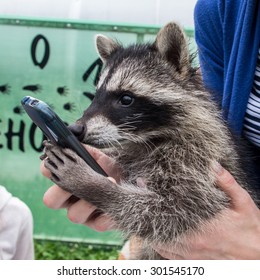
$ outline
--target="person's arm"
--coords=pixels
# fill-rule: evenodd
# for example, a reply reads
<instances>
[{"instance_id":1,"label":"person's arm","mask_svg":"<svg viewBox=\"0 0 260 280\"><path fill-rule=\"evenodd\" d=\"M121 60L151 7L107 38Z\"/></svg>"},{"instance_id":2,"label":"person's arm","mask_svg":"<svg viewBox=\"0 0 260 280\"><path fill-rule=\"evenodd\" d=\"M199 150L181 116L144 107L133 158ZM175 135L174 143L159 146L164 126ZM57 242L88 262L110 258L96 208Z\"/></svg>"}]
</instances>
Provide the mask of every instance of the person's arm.
<instances>
[{"instance_id":1,"label":"person's arm","mask_svg":"<svg viewBox=\"0 0 260 280\"><path fill-rule=\"evenodd\" d=\"M194 12L194 16L195 38L198 49L200 67L203 79L205 85L214 95L217 101L220 101L222 97L224 80L224 65L223 36L222 32L223 28L222 15L221 13L222 9L220 0L198 0L196 4Z\"/></svg>"},{"instance_id":2,"label":"person's arm","mask_svg":"<svg viewBox=\"0 0 260 280\"><path fill-rule=\"evenodd\" d=\"M203 228L204 234L190 238L188 241L189 250L183 250L181 246L169 247L171 246L154 248L165 258L170 259L187 259L185 260L199 259L260 259L260 211L257 207L247 191L240 186L238 184L229 172L219 166L217 167L216 174L217 184L231 199L231 206L221 217L214 226L212 229L212 224L209 224L209 228Z\"/></svg>"}]
</instances>

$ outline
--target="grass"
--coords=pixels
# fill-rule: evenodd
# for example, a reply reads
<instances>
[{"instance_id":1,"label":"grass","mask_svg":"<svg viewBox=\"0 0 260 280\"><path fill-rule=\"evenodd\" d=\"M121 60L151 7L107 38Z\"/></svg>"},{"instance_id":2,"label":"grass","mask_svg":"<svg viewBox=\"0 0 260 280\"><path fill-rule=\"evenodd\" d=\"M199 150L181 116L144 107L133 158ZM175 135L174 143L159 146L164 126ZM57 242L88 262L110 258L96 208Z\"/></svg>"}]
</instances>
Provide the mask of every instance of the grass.
<instances>
[{"instance_id":1,"label":"grass","mask_svg":"<svg viewBox=\"0 0 260 280\"><path fill-rule=\"evenodd\" d=\"M83 243L65 242L58 241L40 240L35 240L35 259L38 260L116 260L118 257L119 247L113 246L106 246L91 245Z\"/></svg>"}]
</instances>

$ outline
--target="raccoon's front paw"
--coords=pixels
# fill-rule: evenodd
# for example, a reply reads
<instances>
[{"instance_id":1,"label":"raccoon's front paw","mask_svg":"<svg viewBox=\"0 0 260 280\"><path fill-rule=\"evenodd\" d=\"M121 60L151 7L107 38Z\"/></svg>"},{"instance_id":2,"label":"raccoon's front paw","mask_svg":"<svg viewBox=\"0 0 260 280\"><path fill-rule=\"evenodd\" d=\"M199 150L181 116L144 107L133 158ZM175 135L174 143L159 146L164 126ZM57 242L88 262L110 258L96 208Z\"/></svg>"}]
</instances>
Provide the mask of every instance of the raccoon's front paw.
<instances>
[{"instance_id":1,"label":"raccoon's front paw","mask_svg":"<svg viewBox=\"0 0 260 280\"><path fill-rule=\"evenodd\" d=\"M67 191L75 194L77 188L84 184L84 177L88 175L91 171L89 167L84 160L79 157L75 152L69 149L64 149L60 147L49 142L45 141L44 143L45 149L45 153L47 157L45 160L45 166L51 173L51 180L58 185Z\"/></svg>"}]
</instances>

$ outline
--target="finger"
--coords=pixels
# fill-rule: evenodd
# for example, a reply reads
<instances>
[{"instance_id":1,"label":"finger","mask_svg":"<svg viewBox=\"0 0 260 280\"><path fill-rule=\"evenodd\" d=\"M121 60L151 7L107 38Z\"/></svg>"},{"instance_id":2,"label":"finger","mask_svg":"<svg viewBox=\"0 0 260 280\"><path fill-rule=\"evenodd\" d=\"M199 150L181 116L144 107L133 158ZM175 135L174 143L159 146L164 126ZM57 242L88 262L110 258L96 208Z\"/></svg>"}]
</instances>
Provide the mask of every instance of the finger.
<instances>
[{"instance_id":1,"label":"finger","mask_svg":"<svg viewBox=\"0 0 260 280\"><path fill-rule=\"evenodd\" d=\"M101 168L106 168L106 165L114 165L116 161L109 157L98 149L87 145L84 145L84 146L87 150L97 162L99 164L103 167Z\"/></svg>"},{"instance_id":2,"label":"finger","mask_svg":"<svg viewBox=\"0 0 260 280\"><path fill-rule=\"evenodd\" d=\"M157 253L158 253L164 258L170 260L184 260L186 259L182 256L178 254L175 254L172 252L160 249L155 251L157 251Z\"/></svg>"},{"instance_id":3,"label":"finger","mask_svg":"<svg viewBox=\"0 0 260 280\"><path fill-rule=\"evenodd\" d=\"M102 232L110 230L117 229L116 223L107 215L105 214L103 214L93 219L88 220L85 224L86 225L91 228L95 230L95 231Z\"/></svg>"},{"instance_id":4,"label":"finger","mask_svg":"<svg viewBox=\"0 0 260 280\"><path fill-rule=\"evenodd\" d=\"M98 163L100 160L100 158L104 157L108 157L105 154L98 149L88 145L84 144L83 145L85 148Z\"/></svg>"},{"instance_id":5,"label":"finger","mask_svg":"<svg viewBox=\"0 0 260 280\"><path fill-rule=\"evenodd\" d=\"M183 250L183 246L181 242L180 244L179 242L175 244L160 244L160 243L153 246L153 249L163 257L163 258L171 260L182 260L186 259L185 256L185 254L186 250Z\"/></svg>"},{"instance_id":6,"label":"finger","mask_svg":"<svg viewBox=\"0 0 260 280\"><path fill-rule=\"evenodd\" d=\"M48 189L45 193L43 199L44 204L49 208L56 209L64 208L68 205L68 201L71 196L71 194L65 191L58 186L56 185L54 185Z\"/></svg>"},{"instance_id":7,"label":"finger","mask_svg":"<svg viewBox=\"0 0 260 280\"><path fill-rule=\"evenodd\" d=\"M98 209L95 206L88 202L83 200L79 200L79 201L73 204L69 207L68 206L68 211L67 215L70 220L74 223L80 224L84 224L89 227L97 231L101 232L115 228L115 224L114 223L110 217L104 214L100 214L101 212L96 210Z\"/></svg>"},{"instance_id":8,"label":"finger","mask_svg":"<svg viewBox=\"0 0 260 280\"><path fill-rule=\"evenodd\" d=\"M114 178L118 182L120 181L120 177L121 177L119 168L116 164L116 161L102 152L98 149L87 145L84 145L84 146L96 161L104 170L108 175Z\"/></svg>"},{"instance_id":9,"label":"finger","mask_svg":"<svg viewBox=\"0 0 260 280\"><path fill-rule=\"evenodd\" d=\"M231 199L233 206L238 207L242 207L245 203L247 204L252 200L250 196L247 191L240 186L232 175L220 165L215 163L214 170L216 174L216 182L219 188L221 188Z\"/></svg>"},{"instance_id":10,"label":"finger","mask_svg":"<svg viewBox=\"0 0 260 280\"><path fill-rule=\"evenodd\" d=\"M43 160L40 165L40 170L43 175L48 178L52 177L51 176L51 172L45 167L45 163Z\"/></svg>"},{"instance_id":11,"label":"finger","mask_svg":"<svg viewBox=\"0 0 260 280\"><path fill-rule=\"evenodd\" d=\"M68 207L67 215L70 221L77 224L85 224L91 215L96 209L96 207L86 201L81 199L75 203L74 203Z\"/></svg>"},{"instance_id":12,"label":"finger","mask_svg":"<svg viewBox=\"0 0 260 280\"><path fill-rule=\"evenodd\" d=\"M74 223L81 224L83 224L97 231L102 232L113 229L115 229L115 224L112 220L111 218L104 214L99 214L101 213L95 206L88 202L83 200L79 200L79 201L71 205L68 209L67 215L69 219L70 220Z\"/></svg>"},{"instance_id":13,"label":"finger","mask_svg":"<svg viewBox=\"0 0 260 280\"><path fill-rule=\"evenodd\" d=\"M115 184L116 184L116 180L114 178L110 177L106 178L108 179Z\"/></svg>"}]
</instances>

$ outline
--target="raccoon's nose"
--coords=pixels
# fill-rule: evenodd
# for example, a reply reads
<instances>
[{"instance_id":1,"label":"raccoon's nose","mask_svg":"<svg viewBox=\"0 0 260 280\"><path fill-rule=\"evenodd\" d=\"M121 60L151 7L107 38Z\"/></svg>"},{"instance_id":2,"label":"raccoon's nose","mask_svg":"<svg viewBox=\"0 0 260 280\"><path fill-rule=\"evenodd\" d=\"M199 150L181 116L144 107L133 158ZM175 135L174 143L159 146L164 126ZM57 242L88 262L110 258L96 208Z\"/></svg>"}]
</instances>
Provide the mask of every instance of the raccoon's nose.
<instances>
[{"instance_id":1,"label":"raccoon's nose","mask_svg":"<svg viewBox=\"0 0 260 280\"><path fill-rule=\"evenodd\" d=\"M73 125L69 125L68 127L73 134L77 137L79 141L82 141L84 138L85 134L85 130L86 130L84 126L80 124L71 124Z\"/></svg>"}]
</instances>

